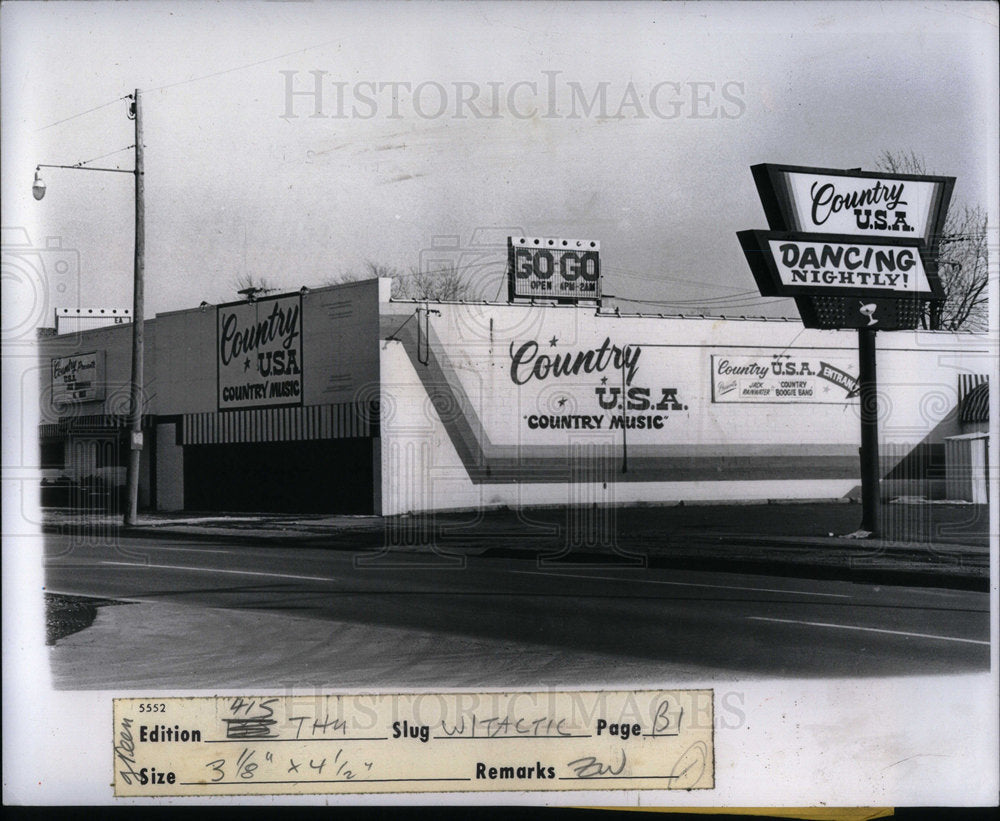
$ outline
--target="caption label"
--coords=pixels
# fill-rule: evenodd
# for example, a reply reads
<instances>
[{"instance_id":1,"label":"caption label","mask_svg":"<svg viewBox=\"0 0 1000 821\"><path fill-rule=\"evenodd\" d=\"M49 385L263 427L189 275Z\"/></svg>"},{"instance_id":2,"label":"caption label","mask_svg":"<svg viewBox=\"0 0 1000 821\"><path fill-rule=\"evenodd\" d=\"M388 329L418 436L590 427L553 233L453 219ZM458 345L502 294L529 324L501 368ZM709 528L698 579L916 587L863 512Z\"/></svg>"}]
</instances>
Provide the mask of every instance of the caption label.
<instances>
[{"instance_id":1,"label":"caption label","mask_svg":"<svg viewBox=\"0 0 1000 821\"><path fill-rule=\"evenodd\" d=\"M660 691L413 694L212 697L151 699L114 699L114 791L116 796L158 796L483 791L703 789L714 788L713 692L709 690Z\"/></svg>"}]
</instances>

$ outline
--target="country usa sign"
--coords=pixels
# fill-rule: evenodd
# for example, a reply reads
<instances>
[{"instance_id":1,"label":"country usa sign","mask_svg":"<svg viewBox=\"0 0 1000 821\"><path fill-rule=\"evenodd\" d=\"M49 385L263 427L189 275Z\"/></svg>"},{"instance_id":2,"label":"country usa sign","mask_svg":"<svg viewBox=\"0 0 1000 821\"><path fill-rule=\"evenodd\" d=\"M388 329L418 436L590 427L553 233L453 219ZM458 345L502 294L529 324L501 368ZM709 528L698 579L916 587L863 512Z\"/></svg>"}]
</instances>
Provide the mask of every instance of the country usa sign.
<instances>
[{"instance_id":1,"label":"country usa sign","mask_svg":"<svg viewBox=\"0 0 1000 821\"><path fill-rule=\"evenodd\" d=\"M955 179L951 177L867 172L768 164L760 164L751 168L771 230L832 233L869 238L907 238L921 240L932 246L940 235Z\"/></svg>"},{"instance_id":2,"label":"country usa sign","mask_svg":"<svg viewBox=\"0 0 1000 821\"><path fill-rule=\"evenodd\" d=\"M301 296L296 294L218 306L217 317L218 406L220 410L241 408L298 405L302 404L302 343Z\"/></svg>"},{"instance_id":3,"label":"country usa sign","mask_svg":"<svg viewBox=\"0 0 1000 821\"><path fill-rule=\"evenodd\" d=\"M943 293L934 265L924 257L923 243L917 240L856 240L848 236L783 232L743 231L738 236L761 293L766 296L839 295L856 297L941 298Z\"/></svg>"},{"instance_id":4,"label":"country usa sign","mask_svg":"<svg viewBox=\"0 0 1000 821\"><path fill-rule=\"evenodd\" d=\"M637 442L652 444L663 441L669 429L690 416L685 391L675 382L668 354L662 349L648 349L638 344L623 344L608 337L591 345L563 345L554 335L550 340L514 339L508 345L506 367L511 384L518 398L522 430L517 440L523 443L552 442L550 431L593 431L598 438L602 432L628 431L637 434ZM651 356L655 361L643 366Z\"/></svg>"}]
</instances>

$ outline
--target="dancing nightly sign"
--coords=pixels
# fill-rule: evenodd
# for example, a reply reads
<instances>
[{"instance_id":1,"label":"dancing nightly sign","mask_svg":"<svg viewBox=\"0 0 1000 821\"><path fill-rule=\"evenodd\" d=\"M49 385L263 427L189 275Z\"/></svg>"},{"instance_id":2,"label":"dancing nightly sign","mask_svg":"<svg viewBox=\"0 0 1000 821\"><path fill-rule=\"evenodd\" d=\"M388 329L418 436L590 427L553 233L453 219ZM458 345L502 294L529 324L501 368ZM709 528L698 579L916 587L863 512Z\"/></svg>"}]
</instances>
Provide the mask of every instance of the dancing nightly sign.
<instances>
[{"instance_id":1,"label":"dancing nightly sign","mask_svg":"<svg viewBox=\"0 0 1000 821\"><path fill-rule=\"evenodd\" d=\"M940 298L944 294L932 266L921 257L922 243L914 240L854 240L840 235L808 234L784 232L742 231L738 236L762 296L840 295L926 298Z\"/></svg>"}]
</instances>

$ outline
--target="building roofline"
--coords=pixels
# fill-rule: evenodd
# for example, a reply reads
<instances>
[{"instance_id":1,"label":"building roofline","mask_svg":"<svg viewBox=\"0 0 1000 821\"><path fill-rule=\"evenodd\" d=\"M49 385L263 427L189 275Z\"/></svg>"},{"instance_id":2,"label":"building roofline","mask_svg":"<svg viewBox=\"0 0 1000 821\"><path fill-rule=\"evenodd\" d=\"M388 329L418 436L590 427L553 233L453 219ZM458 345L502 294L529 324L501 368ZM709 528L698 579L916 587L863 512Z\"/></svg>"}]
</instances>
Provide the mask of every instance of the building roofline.
<instances>
[{"instance_id":1,"label":"building roofline","mask_svg":"<svg viewBox=\"0 0 1000 821\"><path fill-rule=\"evenodd\" d=\"M393 297L390 302L396 304L416 304L486 306L503 308L510 307L539 307L559 309L587 310L602 318L651 318L703 320L752 321L779 322L800 322L799 317L778 317L743 315L736 316L717 314L642 312L628 312L617 310L611 310L590 304L550 302L541 300L514 303L485 300L453 300L405 298Z\"/></svg>"}]
</instances>

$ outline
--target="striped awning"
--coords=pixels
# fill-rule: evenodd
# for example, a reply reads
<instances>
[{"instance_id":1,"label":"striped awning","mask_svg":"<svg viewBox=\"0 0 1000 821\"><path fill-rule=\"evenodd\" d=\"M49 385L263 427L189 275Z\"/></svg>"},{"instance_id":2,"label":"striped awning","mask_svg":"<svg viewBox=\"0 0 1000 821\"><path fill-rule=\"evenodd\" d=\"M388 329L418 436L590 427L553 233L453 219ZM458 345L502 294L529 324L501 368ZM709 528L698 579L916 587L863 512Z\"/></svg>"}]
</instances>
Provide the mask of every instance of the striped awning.
<instances>
[{"instance_id":1,"label":"striped awning","mask_svg":"<svg viewBox=\"0 0 1000 821\"><path fill-rule=\"evenodd\" d=\"M289 441L353 438L370 438L379 436L379 406L377 401L312 406L242 410L186 414L182 418L182 445L188 445Z\"/></svg>"},{"instance_id":2,"label":"striped awning","mask_svg":"<svg viewBox=\"0 0 1000 821\"><path fill-rule=\"evenodd\" d=\"M56 438L71 434L103 434L119 432L129 427L129 418L123 415L115 414L91 414L76 416L64 416L54 423L39 424L39 438ZM154 423L154 416L145 414L142 418L142 428L150 428Z\"/></svg>"},{"instance_id":3,"label":"striped awning","mask_svg":"<svg viewBox=\"0 0 1000 821\"><path fill-rule=\"evenodd\" d=\"M965 423L980 423L989 421L989 384L987 380L975 386L966 394L960 405L960 422Z\"/></svg>"}]
</instances>

